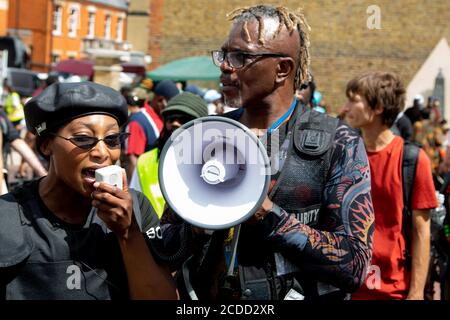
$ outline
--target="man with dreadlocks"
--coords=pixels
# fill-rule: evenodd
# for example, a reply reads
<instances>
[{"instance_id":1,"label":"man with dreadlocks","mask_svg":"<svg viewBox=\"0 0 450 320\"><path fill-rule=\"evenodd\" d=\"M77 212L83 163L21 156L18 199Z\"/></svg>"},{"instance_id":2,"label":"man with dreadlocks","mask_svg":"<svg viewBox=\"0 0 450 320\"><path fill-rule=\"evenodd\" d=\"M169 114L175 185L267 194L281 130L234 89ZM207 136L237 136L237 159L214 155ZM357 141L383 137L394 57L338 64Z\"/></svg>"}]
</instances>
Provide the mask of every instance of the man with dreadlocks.
<instances>
[{"instance_id":1,"label":"man with dreadlocks","mask_svg":"<svg viewBox=\"0 0 450 320\"><path fill-rule=\"evenodd\" d=\"M272 187L261 208L253 217L241 225L234 272L226 275L226 263L235 260L221 254L228 232L216 231L211 236L194 234L194 239L203 239L207 244L189 261L190 279L186 292L179 286L181 297L216 300L233 299L345 299L363 283L371 256L371 246L374 216L370 192L370 172L364 144L356 132L338 120L310 110L294 98L295 90L309 81L309 27L301 12L294 12L282 7L260 5L236 10L229 15L233 23L228 37L220 49L212 52L214 63L220 67L225 104L240 109L225 114L250 128L264 141L268 141L266 146L272 162L277 162L282 169L272 176Z\"/></svg>"}]
</instances>

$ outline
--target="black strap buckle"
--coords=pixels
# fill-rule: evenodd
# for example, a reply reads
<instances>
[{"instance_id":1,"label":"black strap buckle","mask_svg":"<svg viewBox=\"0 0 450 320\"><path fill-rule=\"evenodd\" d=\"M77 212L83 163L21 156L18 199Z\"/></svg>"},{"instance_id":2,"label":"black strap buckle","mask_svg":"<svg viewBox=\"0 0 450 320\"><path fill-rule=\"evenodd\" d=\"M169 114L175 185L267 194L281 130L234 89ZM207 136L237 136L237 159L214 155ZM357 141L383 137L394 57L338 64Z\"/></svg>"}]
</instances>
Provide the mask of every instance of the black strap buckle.
<instances>
[{"instance_id":1,"label":"black strap buckle","mask_svg":"<svg viewBox=\"0 0 450 320\"><path fill-rule=\"evenodd\" d=\"M321 132L309 130L307 130L306 133L304 140L303 146L308 149L313 150L314 150L318 149L321 144L322 140L322 136Z\"/></svg>"}]
</instances>

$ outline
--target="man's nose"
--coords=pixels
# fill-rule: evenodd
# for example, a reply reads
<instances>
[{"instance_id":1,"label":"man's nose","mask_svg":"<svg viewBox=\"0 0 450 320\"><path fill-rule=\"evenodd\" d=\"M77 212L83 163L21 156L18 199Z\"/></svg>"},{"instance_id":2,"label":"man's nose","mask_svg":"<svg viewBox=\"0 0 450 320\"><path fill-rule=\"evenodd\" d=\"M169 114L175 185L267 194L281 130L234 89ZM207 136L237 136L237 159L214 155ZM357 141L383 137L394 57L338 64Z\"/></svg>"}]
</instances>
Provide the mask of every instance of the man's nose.
<instances>
[{"instance_id":1,"label":"man's nose","mask_svg":"<svg viewBox=\"0 0 450 320\"><path fill-rule=\"evenodd\" d=\"M235 69L232 67L231 67L227 59L225 58L221 64L220 65L220 70L225 73L226 72L231 72Z\"/></svg>"},{"instance_id":2,"label":"man's nose","mask_svg":"<svg viewBox=\"0 0 450 320\"><path fill-rule=\"evenodd\" d=\"M341 108L342 111L344 112L348 112L350 109L350 103L347 101Z\"/></svg>"}]
</instances>

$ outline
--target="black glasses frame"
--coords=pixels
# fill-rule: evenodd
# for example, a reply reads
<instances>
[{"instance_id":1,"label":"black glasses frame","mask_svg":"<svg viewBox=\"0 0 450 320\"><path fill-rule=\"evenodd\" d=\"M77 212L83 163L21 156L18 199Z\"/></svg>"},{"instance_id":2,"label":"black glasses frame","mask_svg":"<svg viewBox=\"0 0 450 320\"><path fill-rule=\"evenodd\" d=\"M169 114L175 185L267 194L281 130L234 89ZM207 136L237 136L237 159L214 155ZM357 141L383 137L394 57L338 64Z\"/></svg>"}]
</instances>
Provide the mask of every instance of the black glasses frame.
<instances>
[{"instance_id":1,"label":"black glasses frame","mask_svg":"<svg viewBox=\"0 0 450 320\"><path fill-rule=\"evenodd\" d=\"M239 69L244 67L246 65L245 61L247 57L287 57L287 55L279 53L264 52L252 53L254 52L235 51L213 50L211 54L213 62L216 66L220 67L222 63L226 60L229 66L235 69ZM237 59L242 62L238 65L230 62L229 55L234 54L236 58L240 55L242 58Z\"/></svg>"},{"instance_id":2,"label":"black glasses frame","mask_svg":"<svg viewBox=\"0 0 450 320\"><path fill-rule=\"evenodd\" d=\"M53 136L58 137L71 142L75 146L84 150L89 150L93 148L101 141L105 143L107 147L111 149L116 148L123 144L130 134L125 132L121 133L113 134L107 136L101 139L96 137L84 135L77 135L69 137L65 137L52 133Z\"/></svg>"}]
</instances>

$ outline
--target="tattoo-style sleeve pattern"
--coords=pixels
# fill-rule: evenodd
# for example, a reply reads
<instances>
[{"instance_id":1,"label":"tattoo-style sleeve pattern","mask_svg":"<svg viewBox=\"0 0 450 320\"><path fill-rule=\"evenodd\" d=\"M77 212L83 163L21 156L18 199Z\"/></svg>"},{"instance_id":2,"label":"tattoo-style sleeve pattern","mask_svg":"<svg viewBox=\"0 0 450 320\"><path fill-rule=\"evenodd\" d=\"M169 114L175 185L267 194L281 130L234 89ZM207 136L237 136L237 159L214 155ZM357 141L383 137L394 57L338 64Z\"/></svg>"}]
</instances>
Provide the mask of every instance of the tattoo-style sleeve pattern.
<instances>
[{"instance_id":1,"label":"tattoo-style sleeve pattern","mask_svg":"<svg viewBox=\"0 0 450 320\"><path fill-rule=\"evenodd\" d=\"M357 133L344 125L340 125L337 129L328 182L325 187L323 196L324 204L324 211L318 225L314 228L299 222L293 215L283 211L284 217L269 237L281 254L297 265L304 273L312 275L320 281L324 281L349 292L355 291L362 283L365 277L366 269L371 261L371 248L373 231L374 213L370 191L370 169L363 141Z\"/></svg>"}]
</instances>

